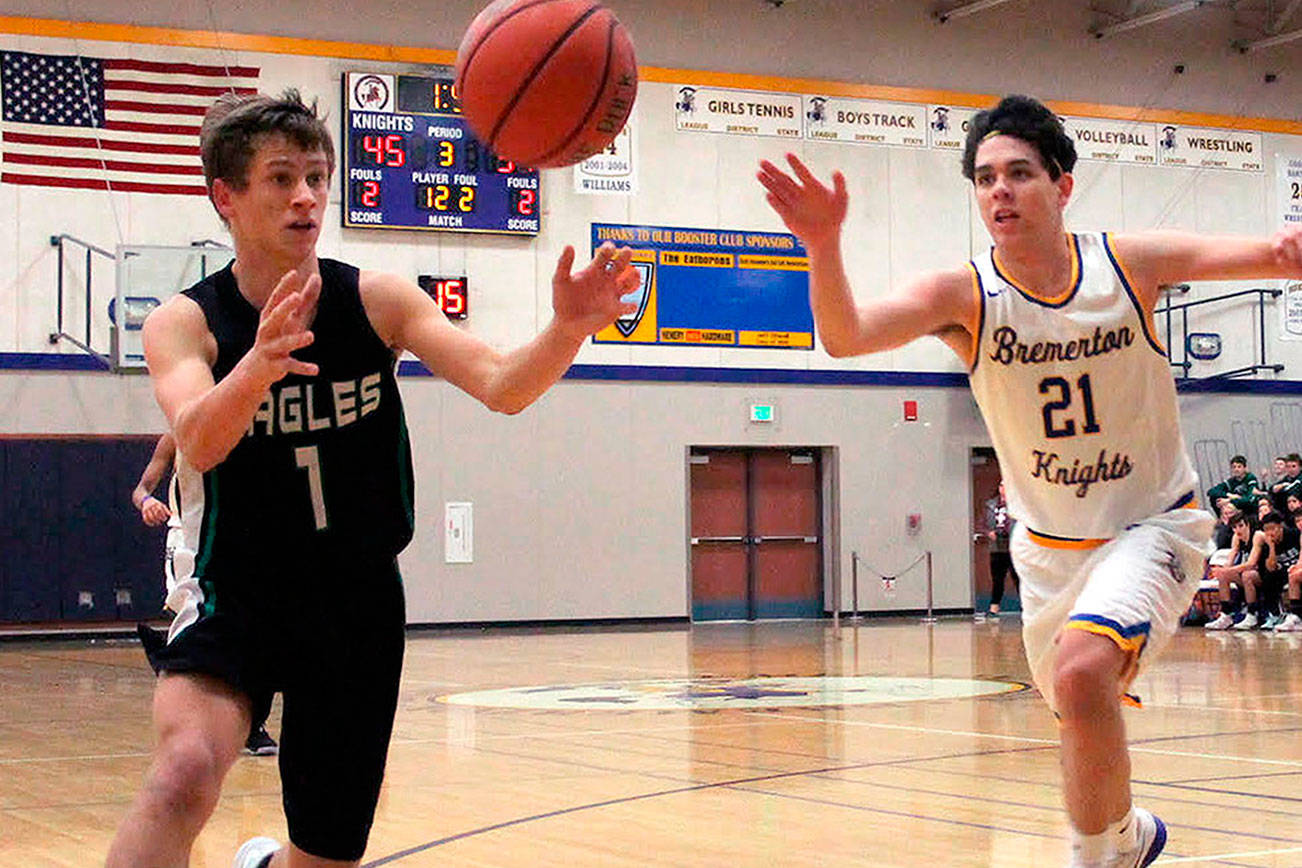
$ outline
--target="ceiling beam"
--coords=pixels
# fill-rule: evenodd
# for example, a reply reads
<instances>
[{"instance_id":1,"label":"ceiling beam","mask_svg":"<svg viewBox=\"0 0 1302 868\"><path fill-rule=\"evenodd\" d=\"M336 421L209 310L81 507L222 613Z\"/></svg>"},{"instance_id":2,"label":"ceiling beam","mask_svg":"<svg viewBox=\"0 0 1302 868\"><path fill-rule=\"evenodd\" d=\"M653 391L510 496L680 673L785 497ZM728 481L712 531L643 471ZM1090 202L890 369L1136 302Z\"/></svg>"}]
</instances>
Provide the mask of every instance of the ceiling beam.
<instances>
[{"instance_id":1,"label":"ceiling beam","mask_svg":"<svg viewBox=\"0 0 1302 868\"><path fill-rule=\"evenodd\" d=\"M945 23L950 20L975 14L1006 3L1011 0L972 0L972 2L965 3L946 10L938 10L932 13L933 19L938 23Z\"/></svg>"},{"instance_id":2,"label":"ceiling beam","mask_svg":"<svg viewBox=\"0 0 1302 868\"><path fill-rule=\"evenodd\" d=\"M1234 44L1242 54L1269 48L1302 39L1302 28L1253 41L1242 41Z\"/></svg>"},{"instance_id":3,"label":"ceiling beam","mask_svg":"<svg viewBox=\"0 0 1302 868\"><path fill-rule=\"evenodd\" d=\"M1180 0L1180 2L1134 17L1103 26L1092 28L1090 32L1097 38L1103 38L1165 20L1194 10L1208 4L1211 0Z\"/></svg>"}]
</instances>

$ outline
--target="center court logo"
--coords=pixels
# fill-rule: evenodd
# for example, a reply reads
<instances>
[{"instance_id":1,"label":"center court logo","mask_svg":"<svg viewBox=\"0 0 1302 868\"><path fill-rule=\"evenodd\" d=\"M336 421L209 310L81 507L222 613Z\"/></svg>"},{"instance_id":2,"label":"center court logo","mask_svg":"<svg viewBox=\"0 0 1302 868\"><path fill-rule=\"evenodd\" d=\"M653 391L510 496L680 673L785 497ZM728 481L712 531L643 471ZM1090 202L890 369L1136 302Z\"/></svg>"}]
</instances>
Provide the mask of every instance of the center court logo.
<instances>
[{"instance_id":1,"label":"center court logo","mask_svg":"<svg viewBox=\"0 0 1302 868\"><path fill-rule=\"evenodd\" d=\"M594 709L715 711L732 708L747 709L864 705L978 697L1019 692L1029 689L1023 683L953 678L924 678L817 676L813 677L761 677L745 679L675 679L518 687L437 696L437 701L450 705L543 710L590 710Z\"/></svg>"}]
</instances>

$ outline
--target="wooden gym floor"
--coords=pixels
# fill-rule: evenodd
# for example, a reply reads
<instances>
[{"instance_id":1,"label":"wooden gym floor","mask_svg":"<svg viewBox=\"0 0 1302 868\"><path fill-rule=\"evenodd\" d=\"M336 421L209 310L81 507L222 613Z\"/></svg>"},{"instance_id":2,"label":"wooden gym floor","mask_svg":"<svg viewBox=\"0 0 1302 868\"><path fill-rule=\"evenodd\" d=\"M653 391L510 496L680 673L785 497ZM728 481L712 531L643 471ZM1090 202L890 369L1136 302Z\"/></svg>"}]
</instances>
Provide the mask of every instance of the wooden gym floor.
<instances>
[{"instance_id":1,"label":"wooden gym floor","mask_svg":"<svg viewBox=\"0 0 1302 868\"><path fill-rule=\"evenodd\" d=\"M1058 868L1065 863L1065 824L1059 801L1055 724L1034 691L1016 688L1027 675L1015 619L1000 622L872 620L835 638L830 624L804 622L592 630L417 632L409 637L403 688L386 783L364 865L427 866L980 866ZM1188 627L1136 684L1147 708L1127 712L1137 801L1159 813L1171 828L1170 844L1157 865L1302 866L1302 635L1212 634ZM0 863L21 868L100 865L113 831L148 764L151 675L135 643L104 641L0 643ZM242 758L229 776L220 805L193 852L195 868L226 868L240 840L258 833L284 838L275 759ZM792 679L823 676L889 676L913 681L861 684L838 700ZM510 707L449 703L450 693L531 687L506 694ZM926 699L933 687L952 686L955 696ZM268 728L278 732L278 704Z\"/></svg>"}]
</instances>

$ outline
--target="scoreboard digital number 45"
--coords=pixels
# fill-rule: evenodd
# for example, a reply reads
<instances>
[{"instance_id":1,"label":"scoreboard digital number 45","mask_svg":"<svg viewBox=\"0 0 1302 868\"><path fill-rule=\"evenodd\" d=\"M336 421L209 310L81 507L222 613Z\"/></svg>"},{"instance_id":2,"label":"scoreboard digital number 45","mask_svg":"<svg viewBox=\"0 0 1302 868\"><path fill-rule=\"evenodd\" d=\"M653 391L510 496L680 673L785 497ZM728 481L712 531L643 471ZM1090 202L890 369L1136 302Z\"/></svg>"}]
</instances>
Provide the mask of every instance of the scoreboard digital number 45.
<instances>
[{"instance_id":1,"label":"scoreboard digital number 45","mask_svg":"<svg viewBox=\"0 0 1302 868\"><path fill-rule=\"evenodd\" d=\"M452 78L348 72L344 77L343 184L343 223L344 227L434 230L536 235L541 227L538 172L499 158L473 136L461 113Z\"/></svg>"}]
</instances>

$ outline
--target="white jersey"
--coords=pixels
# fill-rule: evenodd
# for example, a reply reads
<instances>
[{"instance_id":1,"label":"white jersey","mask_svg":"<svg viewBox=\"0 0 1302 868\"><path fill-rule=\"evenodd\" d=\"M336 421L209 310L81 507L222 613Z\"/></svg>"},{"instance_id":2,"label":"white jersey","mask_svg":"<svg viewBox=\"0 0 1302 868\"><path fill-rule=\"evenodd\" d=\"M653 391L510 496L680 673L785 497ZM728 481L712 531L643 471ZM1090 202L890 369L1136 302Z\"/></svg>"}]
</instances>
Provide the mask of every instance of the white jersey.
<instances>
[{"instance_id":1,"label":"white jersey","mask_svg":"<svg viewBox=\"0 0 1302 868\"><path fill-rule=\"evenodd\" d=\"M1105 233L1072 234L1073 280L1059 296L1047 299L1013 283L992 249L971 263L982 310L970 384L987 424L1001 466L1011 512L1041 544L1069 548L1111 538L1136 522L1193 502L1197 479L1185 449L1179 422L1176 394L1168 358Z\"/></svg>"}]
</instances>

